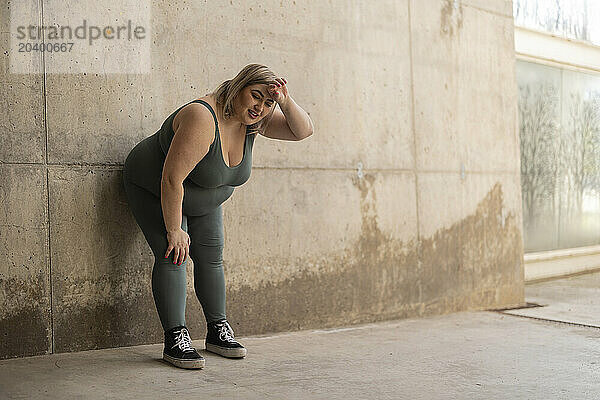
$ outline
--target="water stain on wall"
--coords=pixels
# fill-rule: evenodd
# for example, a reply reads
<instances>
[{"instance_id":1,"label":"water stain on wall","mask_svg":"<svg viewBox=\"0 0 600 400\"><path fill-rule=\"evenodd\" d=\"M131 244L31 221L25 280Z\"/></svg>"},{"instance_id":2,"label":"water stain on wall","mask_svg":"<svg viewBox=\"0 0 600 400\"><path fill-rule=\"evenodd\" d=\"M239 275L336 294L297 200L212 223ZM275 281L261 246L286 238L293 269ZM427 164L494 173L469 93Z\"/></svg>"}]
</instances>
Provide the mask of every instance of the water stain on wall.
<instances>
[{"instance_id":1,"label":"water stain on wall","mask_svg":"<svg viewBox=\"0 0 600 400\"><path fill-rule=\"evenodd\" d=\"M462 28L463 20L463 7L460 0L445 0L442 8L440 17L441 17L440 33L444 36L454 36Z\"/></svg>"},{"instance_id":2,"label":"water stain on wall","mask_svg":"<svg viewBox=\"0 0 600 400\"><path fill-rule=\"evenodd\" d=\"M43 355L51 352L51 339L50 302L46 292L47 281L42 274L35 277L31 277L27 280L12 277L6 278L0 277L0 288L4 302L12 301L11 310L5 305L0 311L0 359L30 355Z\"/></svg>"},{"instance_id":3,"label":"water stain on wall","mask_svg":"<svg viewBox=\"0 0 600 400\"><path fill-rule=\"evenodd\" d=\"M316 274L303 271L296 276L277 283L264 283L258 290L247 285L228 291L228 316L237 332L244 335L291 330L329 327L379 321L388 319L434 315L465 310L481 310L509 304L518 305L524 302L521 229L514 214L505 211L501 184L494 185L478 205L475 213L439 231L432 237L404 242L390 237L377 225L376 194L373 188L374 176L365 173L364 179L355 179L354 183L361 194L362 227L360 237L343 253L332 256L329 260L333 272Z\"/></svg>"},{"instance_id":4,"label":"water stain on wall","mask_svg":"<svg viewBox=\"0 0 600 400\"><path fill-rule=\"evenodd\" d=\"M353 178L353 183L360 193L361 233L345 251L330 255L324 262L329 264L324 270L332 272L309 272L301 264L315 262L311 256L294 268L303 272L283 281L262 283L258 288L245 285L227 290L227 315L237 335L246 335L314 328L324 328L401 318L435 315L466 310L477 310L522 304L524 300L521 229L514 214L506 211L501 184L495 184L479 203L474 213L446 228L440 229L431 237L402 241L392 237L379 227L374 175L366 173L362 179ZM149 288L145 293L129 294L123 289L108 302L104 299L84 303L66 299L55 299L55 332L56 352L80 350L161 342L162 336L151 293ZM24 308L0 319L0 337L4 338L0 356L40 354L48 349L49 321L43 319L44 310ZM204 322L202 316L195 315L187 321L195 337L204 333ZM33 333L26 338L11 335L12 330L21 328ZM3 289L10 286L23 287L25 282L8 284L3 282ZM198 313L199 309L188 304L188 312ZM188 296L188 303L197 303L195 296Z\"/></svg>"},{"instance_id":5,"label":"water stain on wall","mask_svg":"<svg viewBox=\"0 0 600 400\"><path fill-rule=\"evenodd\" d=\"M162 342L164 338L160 325L157 330L154 318L148 318L149 315L158 319L152 295L141 297L133 296L126 298L118 298L100 299L92 304L73 305L68 306L62 305L55 318L55 353L71 352L92 349L110 348L124 346Z\"/></svg>"}]
</instances>

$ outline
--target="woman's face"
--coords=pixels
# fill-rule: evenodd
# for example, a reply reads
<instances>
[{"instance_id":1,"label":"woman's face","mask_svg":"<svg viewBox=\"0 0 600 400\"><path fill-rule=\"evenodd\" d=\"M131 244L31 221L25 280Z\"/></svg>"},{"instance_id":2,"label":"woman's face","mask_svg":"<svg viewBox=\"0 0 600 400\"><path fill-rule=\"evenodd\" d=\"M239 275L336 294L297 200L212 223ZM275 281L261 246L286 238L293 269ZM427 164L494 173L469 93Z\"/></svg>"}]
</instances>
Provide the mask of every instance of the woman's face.
<instances>
[{"instance_id":1,"label":"woman's face","mask_svg":"<svg viewBox=\"0 0 600 400\"><path fill-rule=\"evenodd\" d=\"M236 113L244 124L249 125L254 124L259 121L267 115L275 105L273 99L267 91L268 85L264 84L257 84L248 86L241 90L239 94L234 101L234 107Z\"/></svg>"}]
</instances>

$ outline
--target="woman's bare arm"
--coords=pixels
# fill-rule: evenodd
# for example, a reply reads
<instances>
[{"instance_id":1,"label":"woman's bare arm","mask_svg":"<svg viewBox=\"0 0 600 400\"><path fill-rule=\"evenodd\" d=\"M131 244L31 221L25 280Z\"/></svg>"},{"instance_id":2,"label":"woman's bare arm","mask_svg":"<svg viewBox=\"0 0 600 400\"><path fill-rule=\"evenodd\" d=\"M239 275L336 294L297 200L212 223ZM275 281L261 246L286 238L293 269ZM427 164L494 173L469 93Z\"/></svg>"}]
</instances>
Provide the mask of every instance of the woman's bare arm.
<instances>
[{"instance_id":1,"label":"woman's bare arm","mask_svg":"<svg viewBox=\"0 0 600 400\"><path fill-rule=\"evenodd\" d=\"M179 122L165 160L161 182L161 204L167 233L181 229L182 217L182 205L184 192L183 182L196 165L207 153L214 138L215 126L211 112L204 106L197 103L192 103L181 109L177 114Z\"/></svg>"}]
</instances>

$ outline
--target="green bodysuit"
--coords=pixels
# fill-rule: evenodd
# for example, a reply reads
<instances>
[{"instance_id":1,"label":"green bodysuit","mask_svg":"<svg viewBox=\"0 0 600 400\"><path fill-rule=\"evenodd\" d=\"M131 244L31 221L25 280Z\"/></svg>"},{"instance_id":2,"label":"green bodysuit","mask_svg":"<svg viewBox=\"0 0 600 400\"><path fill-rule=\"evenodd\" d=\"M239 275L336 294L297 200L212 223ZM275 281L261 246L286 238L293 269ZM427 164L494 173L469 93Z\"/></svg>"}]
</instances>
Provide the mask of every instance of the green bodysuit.
<instances>
[{"instance_id":1,"label":"green bodysuit","mask_svg":"<svg viewBox=\"0 0 600 400\"><path fill-rule=\"evenodd\" d=\"M198 102L207 107L213 116L215 127L215 136L207 154L198 163L183 182L184 191L181 228L190 236L190 254L194 267L194 287L196 295L202 306L206 321L211 322L226 318L225 295L225 283L222 257L224 241L221 205L232 195L234 188L246 182L250 177L252 162L252 149L256 134L246 134L242 161L238 165L230 167L226 165L222 154L219 128L215 112L208 102L196 99L178 108L165 121L157 132L141 141L131 151L124 162L123 175L124 185L130 208L147 241L153 252L155 259L152 275L152 287L156 308L164 330L185 324L186 284L186 261L179 266L173 263L174 251L170 254L168 259L164 257L168 244L160 197L162 172L166 155L174 135L172 123L176 113L189 103Z\"/></svg>"}]
</instances>

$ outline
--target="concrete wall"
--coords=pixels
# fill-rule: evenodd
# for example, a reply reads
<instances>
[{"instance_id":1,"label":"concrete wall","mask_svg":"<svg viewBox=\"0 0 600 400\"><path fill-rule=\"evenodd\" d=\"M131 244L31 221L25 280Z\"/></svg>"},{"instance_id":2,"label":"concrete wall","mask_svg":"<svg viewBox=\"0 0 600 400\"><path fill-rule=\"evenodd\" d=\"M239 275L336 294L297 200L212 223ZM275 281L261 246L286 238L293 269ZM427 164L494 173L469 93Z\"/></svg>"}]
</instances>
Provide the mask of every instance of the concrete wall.
<instances>
[{"instance_id":1,"label":"concrete wall","mask_svg":"<svg viewBox=\"0 0 600 400\"><path fill-rule=\"evenodd\" d=\"M121 183L122 162L133 145L156 130L174 108L207 92L251 61L263 63L288 80L291 95L311 114L316 130L311 138L297 143L256 138L252 178L225 203L225 265L228 317L237 335L337 326L364 322L517 305L524 301L519 170L512 9L511 1L468 0L338 1L327 2L269 1L250 5L242 2L153 2L152 74L8 74L8 53L0 54L2 113L0 117L0 249L0 358L159 342L164 338L151 293L152 254L129 210ZM186 319L194 340L205 337L204 319L193 289L191 259L188 265L188 302ZM9 0L1 0L0 38L4 49L9 45ZM30 9L42 16L39 3Z\"/></svg>"}]
</instances>

